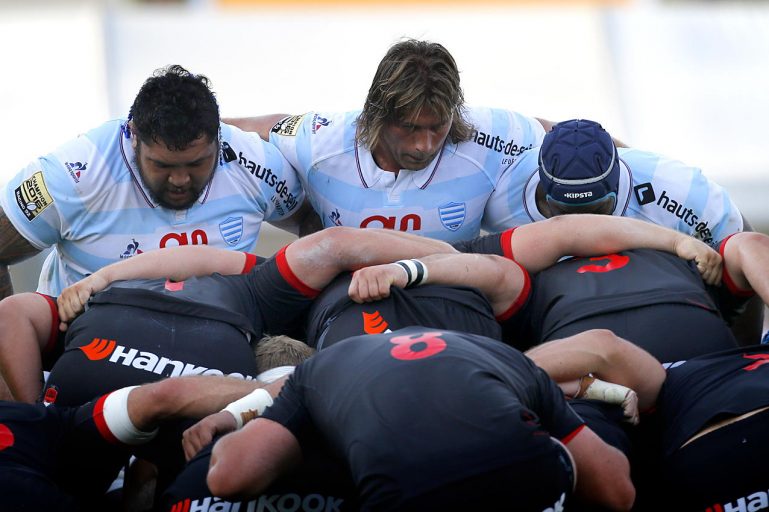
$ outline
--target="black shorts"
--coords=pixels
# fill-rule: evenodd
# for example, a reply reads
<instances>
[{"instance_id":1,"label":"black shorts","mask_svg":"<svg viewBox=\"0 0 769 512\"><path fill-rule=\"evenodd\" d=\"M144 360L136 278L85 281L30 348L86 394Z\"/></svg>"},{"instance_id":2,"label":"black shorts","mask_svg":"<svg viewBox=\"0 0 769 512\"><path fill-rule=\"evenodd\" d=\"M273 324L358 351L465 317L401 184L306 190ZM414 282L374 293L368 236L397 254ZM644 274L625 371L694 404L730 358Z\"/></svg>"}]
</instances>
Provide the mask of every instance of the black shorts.
<instances>
[{"instance_id":1,"label":"black shorts","mask_svg":"<svg viewBox=\"0 0 769 512\"><path fill-rule=\"evenodd\" d=\"M75 320L69 328L64 352L52 369L44 391L47 400L66 405L79 405L97 396L125 386L138 385L171 376L190 375L230 375L253 378L257 373L254 355L245 335L238 329L224 322L130 306L110 304L95 304Z\"/></svg>"},{"instance_id":2,"label":"black shorts","mask_svg":"<svg viewBox=\"0 0 769 512\"><path fill-rule=\"evenodd\" d=\"M666 363L686 360L699 355L737 347L737 343L730 329L722 319L712 312L700 307L677 304L658 304L589 317L569 324L555 331L548 336L548 340L563 338L591 329L601 328L611 330L617 335L646 350L661 362Z\"/></svg>"},{"instance_id":3,"label":"black shorts","mask_svg":"<svg viewBox=\"0 0 769 512\"><path fill-rule=\"evenodd\" d=\"M662 486L674 500L671 504L677 510L753 510L751 503L767 499L766 461L769 457L769 443L765 440L769 429L769 409L717 429L689 443L665 459L660 466Z\"/></svg>"},{"instance_id":4,"label":"black shorts","mask_svg":"<svg viewBox=\"0 0 769 512\"><path fill-rule=\"evenodd\" d=\"M194 510L209 506L208 510L235 510L236 505L240 511L257 510L325 510L354 511L360 508L354 484L342 463L332 458L326 453L315 449L303 452L304 462L298 469L275 482L259 496L240 502L230 502L212 496L206 484L206 476L209 468L212 444L203 449L190 461L172 484L166 489L156 510L166 512L177 512Z\"/></svg>"}]
</instances>

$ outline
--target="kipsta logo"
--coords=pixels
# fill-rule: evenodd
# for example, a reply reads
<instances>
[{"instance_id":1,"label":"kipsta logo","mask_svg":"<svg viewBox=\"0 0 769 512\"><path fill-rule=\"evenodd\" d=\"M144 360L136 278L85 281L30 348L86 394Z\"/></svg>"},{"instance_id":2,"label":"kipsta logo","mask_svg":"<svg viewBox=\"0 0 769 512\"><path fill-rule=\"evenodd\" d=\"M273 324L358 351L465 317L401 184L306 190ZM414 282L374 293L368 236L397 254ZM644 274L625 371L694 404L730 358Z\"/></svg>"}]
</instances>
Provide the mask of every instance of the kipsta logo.
<instances>
[{"instance_id":1,"label":"kipsta logo","mask_svg":"<svg viewBox=\"0 0 769 512\"><path fill-rule=\"evenodd\" d=\"M634 190L635 196L639 204L643 205L654 202L656 199L656 195L652 186L651 183L645 183L634 186Z\"/></svg>"}]
</instances>

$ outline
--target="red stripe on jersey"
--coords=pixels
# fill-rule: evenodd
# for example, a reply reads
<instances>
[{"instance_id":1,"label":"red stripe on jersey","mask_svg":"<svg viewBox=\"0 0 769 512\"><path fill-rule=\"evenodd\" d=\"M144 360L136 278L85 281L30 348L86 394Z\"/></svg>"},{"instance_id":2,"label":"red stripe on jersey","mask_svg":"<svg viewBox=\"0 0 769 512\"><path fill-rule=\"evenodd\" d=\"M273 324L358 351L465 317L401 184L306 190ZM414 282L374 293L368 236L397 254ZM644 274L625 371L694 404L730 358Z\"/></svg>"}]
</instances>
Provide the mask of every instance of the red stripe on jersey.
<instances>
[{"instance_id":1,"label":"red stripe on jersey","mask_svg":"<svg viewBox=\"0 0 769 512\"><path fill-rule=\"evenodd\" d=\"M513 260L515 259L512 249L511 240L513 234L516 228L512 228L505 231L501 234L500 241L501 247L504 257Z\"/></svg>"},{"instance_id":2,"label":"red stripe on jersey","mask_svg":"<svg viewBox=\"0 0 769 512\"><path fill-rule=\"evenodd\" d=\"M577 428L569 434L563 438L561 440L564 445L566 445L583 429L587 425L583 424Z\"/></svg>"},{"instance_id":3,"label":"red stripe on jersey","mask_svg":"<svg viewBox=\"0 0 769 512\"><path fill-rule=\"evenodd\" d=\"M107 425L104 415L104 403L109 395L108 393L99 398L94 408L93 415L93 419L98 431L105 440L114 444L121 444L112 433Z\"/></svg>"},{"instance_id":4,"label":"red stripe on jersey","mask_svg":"<svg viewBox=\"0 0 769 512\"><path fill-rule=\"evenodd\" d=\"M742 289L735 284L733 278L729 275L726 264L723 265L722 280L726 286L730 293L738 297L751 297L755 295L755 291L748 289ZM730 235L721 242L719 246L719 254L724 258L725 247L728 241L734 234Z\"/></svg>"},{"instance_id":5,"label":"red stripe on jersey","mask_svg":"<svg viewBox=\"0 0 769 512\"><path fill-rule=\"evenodd\" d=\"M253 254L249 253L244 253L246 257L246 261L245 261L243 269L241 270L241 274L246 274L250 272L257 263L257 256Z\"/></svg>"},{"instance_id":6,"label":"red stripe on jersey","mask_svg":"<svg viewBox=\"0 0 769 512\"><path fill-rule=\"evenodd\" d=\"M303 283L293 272L288 263L285 253L288 246L285 246L276 253L276 260L279 272L287 283L303 295L309 298L314 299L319 295L320 291L312 288Z\"/></svg>"},{"instance_id":7,"label":"red stripe on jersey","mask_svg":"<svg viewBox=\"0 0 769 512\"><path fill-rule=\"evenodd\" d=\"M49 306L51 317L51 326L48 339L45 346L42 351L42 354L46 354L54 349L58 336L58 329L60 321L58 313L57 305L53 298L49 296L35 292L36 293L45 299Z\"/></svg>"},{"instance_id":8,"label":"red stripe on jersey","mask_svg":"<svg viewBox=\"0 0 769 512\"><path fill-rule=\"evenodd\" d=\"M523 275L524 282L521 291L509 308L501 314L496 317L499 322L507 320L520 310L526 302L531 292L531 278L527 271L517 261L512 260L520 269Z\"/></svg>"}]
</instances>

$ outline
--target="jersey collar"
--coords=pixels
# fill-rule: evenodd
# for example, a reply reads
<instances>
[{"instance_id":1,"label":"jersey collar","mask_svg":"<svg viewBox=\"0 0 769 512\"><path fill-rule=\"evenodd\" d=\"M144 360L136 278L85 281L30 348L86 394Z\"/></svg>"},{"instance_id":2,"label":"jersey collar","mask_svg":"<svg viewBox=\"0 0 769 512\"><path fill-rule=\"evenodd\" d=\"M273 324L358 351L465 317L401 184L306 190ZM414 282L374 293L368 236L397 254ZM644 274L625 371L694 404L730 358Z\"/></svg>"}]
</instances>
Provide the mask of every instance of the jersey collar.
<instances>
[{"instance_id":1,"label":"jersey collar","mask_svg":"<svg viewBox=\"0 0 769 512\"><path fill-rule=\"evenodd\" d=\"M370 188L376 186L385 176L393 174L383 170L377 166L369 149L356 142L355 147L355 158L357 170L360 180L364 188ZM447 148L447 144L445 141L442 149L429 165L423 169L414 171L410 170L401 170L399 174L406 173L411 174L412 182L420 189L425 189L431 182L442 160L443 155Z\"/></svg>"}]
</instances>

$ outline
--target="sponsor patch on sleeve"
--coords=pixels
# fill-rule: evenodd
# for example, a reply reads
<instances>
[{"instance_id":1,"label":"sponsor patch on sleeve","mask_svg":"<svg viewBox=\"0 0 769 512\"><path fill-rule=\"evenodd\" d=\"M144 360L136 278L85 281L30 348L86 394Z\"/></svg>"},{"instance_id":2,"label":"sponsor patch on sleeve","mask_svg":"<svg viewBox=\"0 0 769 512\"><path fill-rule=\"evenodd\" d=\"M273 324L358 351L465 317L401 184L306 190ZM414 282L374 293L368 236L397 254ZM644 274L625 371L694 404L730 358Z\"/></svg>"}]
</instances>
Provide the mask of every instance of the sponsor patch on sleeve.
<instances>
[{"instance_id":1,"label":"sponsor patch on sleeve","mask_svg":"<svg viewBox=\"0 0 769 512\"><path fill-rule=\"evenodd\" d=\"M38 171L15 189L15 195L18 206L30 222L47 208L51 205L54 201L47 189L42 172Z\"/></svg>"},{"instance_id":2,"label":"sponsor patch on sleeve","mask_svg":"<svg viewBox=\"0 0 769 512\"><path fill-rule=\"evenodd\" d=\"M304 114L300 115L295 115L284 118L275 124L271 130L272 133L284 136L294 136L298 133L299 127L304 116Z\"/></svg>"}]
</instances>

